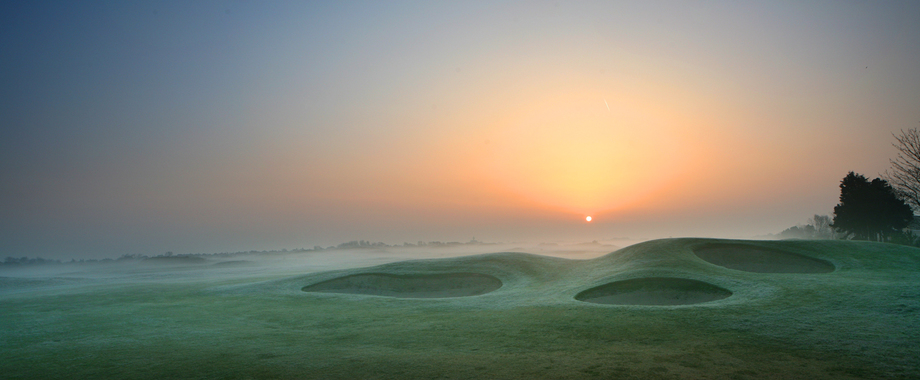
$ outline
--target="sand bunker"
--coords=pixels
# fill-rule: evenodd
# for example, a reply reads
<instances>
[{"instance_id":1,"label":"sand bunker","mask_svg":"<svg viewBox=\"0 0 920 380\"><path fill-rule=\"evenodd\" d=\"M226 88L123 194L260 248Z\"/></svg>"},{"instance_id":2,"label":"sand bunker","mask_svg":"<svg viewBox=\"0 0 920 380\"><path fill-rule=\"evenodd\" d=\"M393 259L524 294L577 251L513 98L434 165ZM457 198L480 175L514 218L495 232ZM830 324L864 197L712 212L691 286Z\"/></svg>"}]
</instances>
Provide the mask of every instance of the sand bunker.
<instances>
[{"instance_id":1,"label":"sand bunker","mask_svg":"<svg viewBox=\"0 0 920 380\"><path fill-rule=\"evenodd\" d=\"M685 305L702 303L726 298L732 295L732 292L717 286L701 281L678 278L638 278L610 283L583 291L574 297L578 300L601 304L628 305Z\"/></svg>"},{"instance_id":2,"label":"sand bunker","mask_svg":"<svg viewBox=\"0 0 920 380\"><path fill-rule=\"evenodd\" d=\"M702 259L713 264L736 270L760 273L827 273L835 270L835 266L829 262L797 254L742 245L711 245L695 249L694 253Z\"/></svg>"},{"instance_id":3,"label":"sand bunker","mask_svg":"<svg viewBox=\"0 0 920 380\"><path fill-rule=\"evenodd\" d=\"M334 279L301 288L306 292L346 293L405 298L443 298L473 296L488 293L498 289L502 286L502 282L497 278L488 275L473 273L453 273L426 275L399 275L373 273L353 275Z\"/></svg>"}]
</instances>

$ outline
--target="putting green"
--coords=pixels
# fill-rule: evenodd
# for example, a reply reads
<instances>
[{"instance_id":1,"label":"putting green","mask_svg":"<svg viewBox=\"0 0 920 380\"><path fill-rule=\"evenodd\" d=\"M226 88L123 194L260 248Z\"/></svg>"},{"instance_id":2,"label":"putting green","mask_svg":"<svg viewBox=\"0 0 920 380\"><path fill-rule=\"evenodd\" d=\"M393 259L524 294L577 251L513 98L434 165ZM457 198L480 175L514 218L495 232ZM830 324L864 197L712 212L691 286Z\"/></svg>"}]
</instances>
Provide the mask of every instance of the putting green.
<instances>
[{"instance_id":1,"label":"putting green","mask_svg":"<svg viewBox=\"0 0 920 380\"><path fill-rule=\"evenodd\" d=\"M492 276L475 273L448 273L425 275L396 275L381 273L366 273L340 277L301 288L305 292L343 293L406 298L444 298L474 296L491 292L500 288L503 284L500 280Z\"/></svg>"}]
</instances>

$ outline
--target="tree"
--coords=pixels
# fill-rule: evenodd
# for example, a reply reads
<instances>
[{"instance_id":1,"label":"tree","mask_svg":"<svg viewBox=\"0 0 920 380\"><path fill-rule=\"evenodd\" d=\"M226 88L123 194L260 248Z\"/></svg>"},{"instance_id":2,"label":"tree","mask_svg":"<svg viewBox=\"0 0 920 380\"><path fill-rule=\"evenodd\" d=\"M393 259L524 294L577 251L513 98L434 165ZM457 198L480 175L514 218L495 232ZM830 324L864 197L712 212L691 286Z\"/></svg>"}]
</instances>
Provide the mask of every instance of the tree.
<instances>
[{"instance_id":1,"label":"tree","mask_svg":"<svg viewBox=\"0 0 920 380\"><path fill-rule=\"evenodd\" d=\"M832 221L830 216L817 214L808 220L808 224L802 225L801 224L785 229L777 235L784 239L835 239L837 235L832 225Z\"/></svg>"},{"instance_id":2,"label":"tree","mask_svg":"<svg viewBox=\"0 0 920 380\"><path fill-rule=\"evenodd\" d=\"M840 184L841 191L840 202L834 209L833 227L847 236L859 240L870 240L885 241L899 233L903 229L913 220L913 213L911 207L898 197L897 193L884 179L876 178L870 182L866 177L850 171Z\"/></svg>"},{"instance_id":3,"label":"tree","mask_svg":"<svg viewBox=\"0 0 920 380\"><path fill-rule=\"evenodd\" d=\"M898 143L893 145L899 151L896 159L890 160L891 166L891 171L886 171L885 176L891 184L896 190L899 196L912 206L914 210L920 211L920 132L916 129L910 129L906 131L902 130L900 135L893 135Z\"/></svg>"},{"instance_id":4,"label":"tree","mask_svg":"<svg viewBox=\"0 0 920 380\"><path fill-rule=\"evenodd\" d=\"M815 238L820 239L835 239L835 230L834 232L832 221L830 217L826 215L816 215L810 220L810 224L814 226L815 232Z\"/></svg>"},{"instance_id":5,"label":"tree","mask_svg":"<svg viewBox=\"0 0 920 380\"><path fill-rule=\"evenodd\" d=\"M811 224L803 226L793 226L779 233L779 237L786 239L813 239L815 236L815 227Z\"/></svg>"}]
</instances>

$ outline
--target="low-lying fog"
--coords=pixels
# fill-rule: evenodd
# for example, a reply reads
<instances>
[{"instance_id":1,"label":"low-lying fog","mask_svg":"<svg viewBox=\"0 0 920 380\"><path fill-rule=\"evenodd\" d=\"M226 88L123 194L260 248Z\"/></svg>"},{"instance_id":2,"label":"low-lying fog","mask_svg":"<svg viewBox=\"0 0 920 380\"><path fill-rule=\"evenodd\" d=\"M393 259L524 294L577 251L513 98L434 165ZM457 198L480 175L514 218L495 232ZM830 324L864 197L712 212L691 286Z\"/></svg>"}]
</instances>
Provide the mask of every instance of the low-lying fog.
<instances>
[{"instance_id":1,"label":"low-lying fog","mask_svg":"<svg viewBox=\"0 0 920 380\"><path fill-rule=\"evenodd\" d=\"M397 261L421 259L433 259L500 252L519 252L573 259L590 259L607 254L639 241L622 239L576 243L429 243L425 245L392 246L368 244L362 247L347 246L291 251L275 251L180 255L162 255L151 257L124 257L117 259L78 261L13 262L9 259L0 266L0 279L6 278L0 292L13 292L39 288L75 286L117 282L160 281L214 281L255 280L316 272L378 265Z\"/></svg>"}]
</instances>

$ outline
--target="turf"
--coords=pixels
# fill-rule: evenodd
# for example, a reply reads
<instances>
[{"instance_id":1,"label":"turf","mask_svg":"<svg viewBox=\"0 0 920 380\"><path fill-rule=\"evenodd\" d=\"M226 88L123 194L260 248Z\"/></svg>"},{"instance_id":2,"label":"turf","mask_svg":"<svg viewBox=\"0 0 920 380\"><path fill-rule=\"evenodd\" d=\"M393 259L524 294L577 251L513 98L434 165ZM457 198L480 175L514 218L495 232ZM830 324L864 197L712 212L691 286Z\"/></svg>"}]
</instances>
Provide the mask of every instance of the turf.
<instances>
[{"instance_id":1,"label":"turf","mask_svg":"<svg viewBox=\"0 0 920 380\"><path fill-rule=\"evenodd\" d=\"M825 273L834 271L836 267L831 263L823 260L779 250L766 249L742 244L713 244L693 249L694 253L702 259L713 264L736 270L761 273Z\"/></svg>"},{"instance_id":2,"label":"turf","mask_svg":"<svg viewBox=\"0 0 920 380\"><path fill-rule=\"evenodd\" d=\"M575 299L582 301L602 304L625 305L687 305L708 302L728 298L732 293L727 290L701 281L669 277L652 277L650 278L641 278L619 281L586 290L576 295Z\"/></svg>"},{"instance_id":3,"label":"turf","mask_svg":"<svg viewBox=\"0 0 920 380\"><path fill-rule=\"evenodd\" d=\"M521 253L501 253L395 263L299 275L259 270L257 265L178 264L173 267L112 269L95 279L63 275L23 278L4 272L0 294L0 373L4 379L125 378L331 379L378 378L641 378L813 378L919 378L920 366L920 250L888 244L834 241L734 241L707 239L666 239L637 244L591 260L572 260ZM303 292L302 288L337 279L373 274L402 278L431 278L450 273L480 274L501 280L501 287L485 294L450 298L404 298L362 294ZM731 296L692 305L609 305L578 301L575 295L610 284L660 278L692 280L727 290ZM694 250L722 245L790 254L829 262L835 270L823 273L756 273L715 265L697 256Z\"/></svg>"},{"instance_id":4,"label":"turf","mask_svg":"<svg viewBox=\"0 0 920 380\"><path fill-rule=\"evenodd\" d=\"M476 273L448 273L428 275L400 275L368 273L341 277L304 287L301 289L306 292L317 292L374 295L403 298L444 298L473 296L488 293L498 289L502 286L502 282L495 277Z\"/></svg>"}]
</instances>

